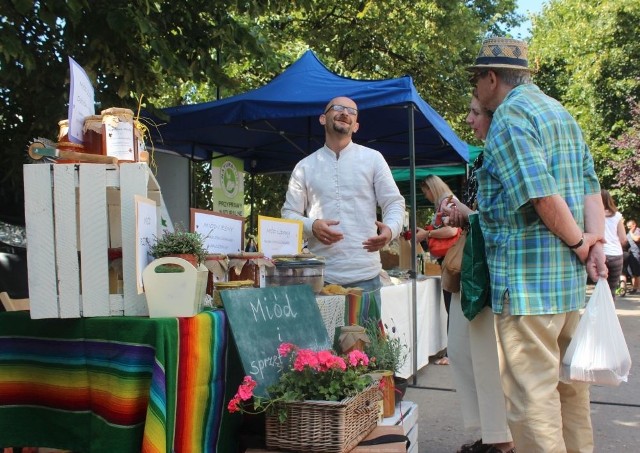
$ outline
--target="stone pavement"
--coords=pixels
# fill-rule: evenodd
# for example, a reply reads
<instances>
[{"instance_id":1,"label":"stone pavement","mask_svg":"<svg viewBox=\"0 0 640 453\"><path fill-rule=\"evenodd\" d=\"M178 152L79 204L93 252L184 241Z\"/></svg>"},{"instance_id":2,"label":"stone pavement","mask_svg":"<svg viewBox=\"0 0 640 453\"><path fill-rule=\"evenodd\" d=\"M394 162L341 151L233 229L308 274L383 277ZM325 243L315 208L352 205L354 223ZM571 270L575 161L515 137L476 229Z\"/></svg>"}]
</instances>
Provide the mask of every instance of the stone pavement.
<instances>
[{"instance_id":1,"label":"stone pavement","mask_svg":"<svg viewBox=\"0 0 640 453\"><path fill-rule=\"evenodd\" d=\"M591 411L595 442L595 453L609 453L625 451L640 451L640 382L638 378L640 363L640 294L627 295L616 300L617 313L631 354L632 366L628 381L617 387L591 386ZM450 367L430 364L418 372L415 387L412 378L405 399L417 403L419 409L418 428L419 453L455 453L461 445L476 440L479 436L464 430L460 408L452 380ZM521 449L519 453L527 453Z\"/></svg>"}]
</instances>

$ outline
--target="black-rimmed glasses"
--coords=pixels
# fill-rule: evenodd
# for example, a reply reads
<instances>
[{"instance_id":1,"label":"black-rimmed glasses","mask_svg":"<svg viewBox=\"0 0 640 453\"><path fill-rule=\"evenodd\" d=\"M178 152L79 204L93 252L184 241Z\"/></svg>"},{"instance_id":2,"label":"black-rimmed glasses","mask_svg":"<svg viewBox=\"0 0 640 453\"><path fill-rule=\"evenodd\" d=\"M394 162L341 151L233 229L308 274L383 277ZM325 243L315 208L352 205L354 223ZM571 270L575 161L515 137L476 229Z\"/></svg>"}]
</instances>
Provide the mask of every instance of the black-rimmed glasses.
<instances>
[{"instance_id":1,"label":"black-rimmed glasses","mask_svg":"<svg viewBox=\"0 0 640 453\"><path fill-rule=\"evenodd\" d=\"M331 104L324 113L325 115L331 110L338 112L346 111L349 115L357 116L358 112L358 109L341 105L335 104Z\"/></svg>"},{"instance_id":2,"label":"black-rimmed glasses","mask_svg":"<svg viewBox=\"0 0 640 453\"><path fill-rule=\"evenodd\" d=\"M469 81L471 85L475 87L480 79L484 77L488 74L489 70L483 70L485 71L475 72L469 76Z\"/></svg>"}]
</instances>

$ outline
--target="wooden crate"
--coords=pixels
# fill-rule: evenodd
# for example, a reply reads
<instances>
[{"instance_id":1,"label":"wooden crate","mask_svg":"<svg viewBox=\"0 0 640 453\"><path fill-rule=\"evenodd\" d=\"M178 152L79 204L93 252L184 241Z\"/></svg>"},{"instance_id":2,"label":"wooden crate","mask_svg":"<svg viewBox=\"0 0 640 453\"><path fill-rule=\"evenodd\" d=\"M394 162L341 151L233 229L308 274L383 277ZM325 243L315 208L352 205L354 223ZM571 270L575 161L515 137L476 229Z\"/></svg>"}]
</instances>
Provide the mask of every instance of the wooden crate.
<instances>
[{"instance_id":1,"label":"wooden crate","mask_svg":"<svg viewBox=\"0 0 640 453\"><path fill-rule=\"evenodd\" d=\"M146 163L129 163L118 166L97 164L28 164L24 166L25 204L29 292L32 318L67 318L128 315L143 316L148 314L144 293L138 294L136 280L135 227L136 221L134 196L138 195L153 199L159 208L157 232L161 231L160 223L165 222L164 228L172 228L157 181ZM110 248L122 247L123 272L123 294L109 294L108 273L108 250Z\"/></svg>"}]
</instances>

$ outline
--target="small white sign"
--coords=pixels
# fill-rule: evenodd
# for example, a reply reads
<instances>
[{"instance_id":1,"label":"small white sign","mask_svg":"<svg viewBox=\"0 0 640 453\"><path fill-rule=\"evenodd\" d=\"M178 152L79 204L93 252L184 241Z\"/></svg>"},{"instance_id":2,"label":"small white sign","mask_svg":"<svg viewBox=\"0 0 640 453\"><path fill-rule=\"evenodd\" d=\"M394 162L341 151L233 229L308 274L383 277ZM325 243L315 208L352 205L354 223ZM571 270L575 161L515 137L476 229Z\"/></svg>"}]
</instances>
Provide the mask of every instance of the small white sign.
<instances>
[{"instance_id":1,"label":"small white sign","mask_svg":"<svg viewBox=\"0 0 640 453\"><path fill-rule=\"evenodd\" d=\"M73 58L69 57L70 69L70 90L68 114L69 126L68 136L70 141L74 143L83 143L83 130L85 117L95 114L94 91L92 84L88 76L84 70Z\"/></svg>"},{"instance_id":2,"label":"small white sign","mask_svg":"<svg viewBox=\"0 0 640 453\"><path fill-rule=\"evenodd\" d=\"M258 248L260 252L264 253L265 257L271 258L275 255L291 255L301 253L303 226L301 221L295 220L258 216Z\"/></svg>"},{"instance_id":3,"label":"small white sign","mask_svg":"<svg viewBox=\"0 0 640 453\"><path fill-rule=\"evenodd\" d=\"M157 207L155 201L143 197L135 194L136 230L136 277L138 294L144 293L142 278L142 272L153 259L149 252L150 246L159 234L157 230Z\"/></svg>"},{"instance_id":4,"label":"small white sign","mask_svg":"<svg viewBox=\"0 0 640 453\"><path fill-rule=\"evenodd\" d=\"M205 243L205 247L210 254L223 254L240 253L243 249L244 218L232 215L219 213L211 211L195 209L191 208L191 230L200 234L204 239Z\"/></svg>"}]
</instances>

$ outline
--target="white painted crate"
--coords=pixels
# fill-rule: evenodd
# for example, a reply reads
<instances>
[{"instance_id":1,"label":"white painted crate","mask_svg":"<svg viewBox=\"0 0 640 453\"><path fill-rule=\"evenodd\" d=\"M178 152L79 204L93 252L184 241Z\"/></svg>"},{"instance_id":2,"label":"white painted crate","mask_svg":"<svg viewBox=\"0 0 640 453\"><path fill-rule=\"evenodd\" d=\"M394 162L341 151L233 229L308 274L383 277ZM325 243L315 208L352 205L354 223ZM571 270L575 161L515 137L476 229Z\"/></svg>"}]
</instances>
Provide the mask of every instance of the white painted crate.
<instances>
[{"instance_id":1,"label":"white painted crate","mask_svg":"<svg viewBox=\"0 0 640 453\"><path fill-rule=\"evenodd\" d=\"M137 294L135 252L135 194L155 200L158 207L158 232L172 227L157 181L145 163L129 163L118 166L97 164L28 164L24 166L25 201L29 294L32 318L68 318L123 315L146 316L148 312L144 294ZM124 294L109 294L108 275L108 247L122 247ZM164 220L167 225L161 228L160 223Z\"/></svg>"}]
</instances>

